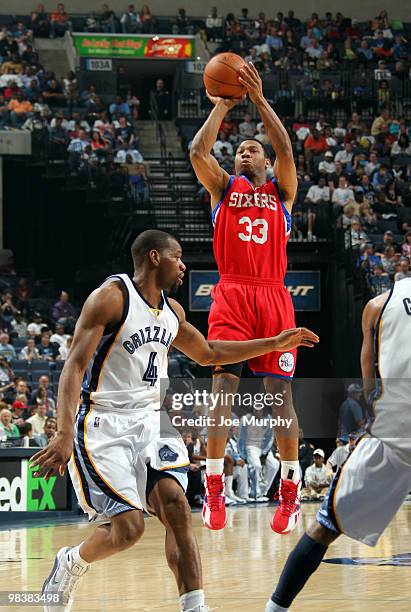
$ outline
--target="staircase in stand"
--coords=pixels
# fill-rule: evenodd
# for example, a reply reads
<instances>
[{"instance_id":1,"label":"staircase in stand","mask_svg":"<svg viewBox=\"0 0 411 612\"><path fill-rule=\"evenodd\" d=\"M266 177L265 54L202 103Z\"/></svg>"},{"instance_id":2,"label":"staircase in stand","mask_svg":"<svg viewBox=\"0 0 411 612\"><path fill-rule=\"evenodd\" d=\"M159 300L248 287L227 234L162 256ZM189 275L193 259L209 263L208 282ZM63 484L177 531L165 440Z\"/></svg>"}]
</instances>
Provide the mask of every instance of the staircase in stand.
<instances>
[{"instance_id":1,"label":"staircase in stand","mask_svg":"<svg viewBox=\"0 0 411 612\"><path fill-rule=\"evenodd\" d=\"M182 243L186 251L209 251L212 240L212 231L210 215L208 210L200 204L197 197L198 185L186 153L182 150L181 139L173 122L161 122L165 136L165 156L161 156L161 147L155 122L149 121L143 121L138 124L137 132L140 140L139 148L149 168L150 188L150 202L146 211L144 207L137 211L140 216L150 212L157 228L175 235Z\"/></svg>"}]
</instances>

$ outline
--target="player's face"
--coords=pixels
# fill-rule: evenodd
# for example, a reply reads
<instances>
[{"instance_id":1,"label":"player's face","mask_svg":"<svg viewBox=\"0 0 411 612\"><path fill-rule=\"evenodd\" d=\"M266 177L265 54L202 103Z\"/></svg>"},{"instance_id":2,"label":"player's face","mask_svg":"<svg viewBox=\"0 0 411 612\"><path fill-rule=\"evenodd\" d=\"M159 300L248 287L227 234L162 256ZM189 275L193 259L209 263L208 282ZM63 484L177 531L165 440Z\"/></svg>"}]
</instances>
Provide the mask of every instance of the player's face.
<instances>
[{"instance_id":1,"label":"player's face","mask_svg":"<svg viewBox=\"0 0 411 612\"><path fill-rule=\"evenodd\" d=\"M237 176L242 174L251 179L263 173L266 167L266 159L263 147L257 141L244 141L238 148L236 152L235 163L235 169Z\"/></svg>"},{"instance_id":2,"label":"player's face","mask_svg":"<svg viewBox=\"0 0 411 612\"><path fill-rule=\"evenodd\" d=\"M161 252L160 266L159 268L160 286L165 290L172 292L182 285L184 274L186 267L182 261L182 251L181 247L177 241L170 241L169 246Z\"/></svg>"}]
</instances>

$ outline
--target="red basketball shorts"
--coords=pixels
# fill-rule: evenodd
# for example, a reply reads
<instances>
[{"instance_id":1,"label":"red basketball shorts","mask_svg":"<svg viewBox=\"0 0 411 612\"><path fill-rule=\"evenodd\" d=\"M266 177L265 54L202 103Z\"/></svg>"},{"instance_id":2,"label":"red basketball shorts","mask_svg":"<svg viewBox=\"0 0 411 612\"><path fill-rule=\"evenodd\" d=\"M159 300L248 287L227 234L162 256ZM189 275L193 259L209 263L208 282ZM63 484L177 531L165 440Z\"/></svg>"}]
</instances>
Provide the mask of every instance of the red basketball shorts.
<instances>
[{"instance_id":1,"label":"red basketball shorts","mask_svg":"<svg viewBox=\"0 0 411 612\"><path fill-rule=\"evenodd\" d=\"M224 280L219 282L214 288L212 294L213 300L209 315L209 321L208 340L242 341L275 336L284 330L295 327L294 309L291 297L287 289L280 285L259 285L256 278L256 284L244 284L240 278L234 282ZM295 370L297 349L283 352L272 352L249 360L248 364L251 370L258 376L272 376L291 379Z\"/></svg>"}]
</instances>

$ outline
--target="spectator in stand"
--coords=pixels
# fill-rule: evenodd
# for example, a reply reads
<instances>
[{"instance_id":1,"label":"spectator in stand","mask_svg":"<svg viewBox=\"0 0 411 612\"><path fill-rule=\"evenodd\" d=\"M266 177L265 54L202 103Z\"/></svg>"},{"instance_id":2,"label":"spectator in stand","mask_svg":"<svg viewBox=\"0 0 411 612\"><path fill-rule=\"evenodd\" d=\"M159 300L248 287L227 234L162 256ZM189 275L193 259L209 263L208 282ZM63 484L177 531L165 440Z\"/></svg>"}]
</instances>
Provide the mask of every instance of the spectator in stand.
<instances>
[{"instance_id":1,"label":"spectator in stand","mask_svg":"<svg viewBox=\"0 0 411 612\"><path fill-rule=\"evenodd\" d=\"M409 259L405 257L401 257L399 261L399 271L395 273L394 277L394 281L396 282L401 280L405 278L409 278L411 275L410 267L410 263Z\"/></svg>"},{"instance_id":2,"label":"spectator in stand","mask_svg":"<svg viewBox=\"0 0 411 612\"><path fill-rule=\"evenodd\" d=\"M122 165L125 169L129 178L129 182L132 196L136 202L145 203L149 200L149 185L145 165L141 163L137 164L133 163L132 155L126 155L126 163Z\"/></svg>"},{"instance_id":3,"label":"spectator in stand","mask_svg":"<svg viewBox=\"0 0 411 612\"><path fill-rule=\"evenodd\" d=\"M350 166L352 165L353 155L353 148L351 143L347 141L344 145L344 149L337 152L334 159L336 163L338 161L342 162L343 167Z\"/></svg>"},{"instance_id":4,"label":"spectator in stand","mask_svg":"<svg viewBox=\"0 0 411 612\"><path fill-rule=\"evenodd\" d=\"M18 428L12 421L12 414L10 410L6 407L2 401L0 404L0 439L5 439L16 438L20 437L20 433Z\"/></svg>"},{"instance_id":5,"label":"spectator in stand","mask_svg":"<svg viewBox=\"0 0 411 612\"><path fill-rule=\"evenodd\" d=\"M73 336L68 335L67 337L66 343L65 347L64 345L59 347L59 354L56 358L56 360L66 361L64 360L66 360L73 341Z\"/></svg>"},{"instance_id":6,"label":"spectator in stand","mask_svg":"<svg viewBox=\"0 0 411 612\"><path fill-rule=\"evenodd\" d=\"M364 422L363 410L361 405L359 402L362 395L362 388L357 384L350 384L347 389L347 397L341 405L339 411L339 436L348 436L350 432L359 430L363 428Z\"/></svg>"},{"instance_id":7,"label":"spectator in stand","mask_svg":"<svg viewBox=\"0 0 411 612\"><path fill-rule=\"evenodd\" d=\"M121 96L116 95L114 101L109 107L109 112L111 116L112 120L120 117L121 116L130 117L130 108L127 103L122 100Z\"/></svg>"},{"instance_id":8,"label":"spectator in stand","mask_svg":"<svg viewBox=\"0 0 411 612\"><path fill-rule=\"evenodd\" d=\"M53 398L49 397L47 390L43 387L39 387L37 393L36 402L37 406L45 407L47 416L56 416L56 403Z\"/></svg>"},{"instance_id":9,"label":"spectator in stand","mask_svg":"<svg viewBox=\"0 0 411 612\"><path fill-rule=\"evenodd\" d=\"M233 147L229 141L228 141L226 133L222 131L220 131L219 136L213 147L213 152L216 158L219 159L221 155L222 148L225 147L228 153L228 154L233 155L234 151Z\"/></svg>"},{"instance_id":10,"label":"spectator in stand","mask_svg":"<svg viewBox=\"0 0 411 612\"><path fill-rule=\"evenodd\" d=\"M124 33L133 33L133 34L141 32L141 26L140 15L136 12L134 4L129 4L126 12L122 16L120 21L123 34Z\"/></svg>"},{"instance_id":11,"label":"spectator in stand","mask_svg":"<svg viewBox=\"0 0 411 612\"><path fill-rule=\"evenodd\" d=\"M46 447L49 443L55 436L57 432L57 419L54 417L47 417L44 426L44 432L39 434L34 434L34 439L40 447Z\"/></svg>"},{"instance_id":12,"label":"spectator in stand","mask_svg":"<svg viewBox=\"0 0 411 612\"><path fill-rule=\"evenodd\" d=\"M122 147L117 153L114 162L117 164L125 164L128 156L131 157L133 164L140 164L144 162L144 159L142 155L135 147L133 143L127 144L126 142Z\"/></svg>"},{"instance_id":13,"label":"spectator in stand","mask_svg":"<svg viewBox=\"0 0 411 612\"><path fill-rule=\"evenodd\" d=\"M154 107L157 118L161 120L165 120L169 118L170 114L171 97L169 91L166 89L165 84L163 79L158 79L156 82L155 89L150 92L150 100Z\"/></svg>"},{"instance_id":14,"label":"spectator in stand","mask_svg":"<svg viewBox=\"0 0 411 612\"><path fill-rule=\"evenodd\" d=\"M39 337L41 333L43 327L47 327L45 323L43 323L43 321L41 313L37 311L33 313L33 320L28 324L27 329L28 335L31 337Z\"/></svg>"},{"instance_id":15,"label":"spectator in stand","mask_svg":"<svg viewBox=\"0 0 411 612\"><path fill-rule=\"evenodd\" d=\"M27 338L27 343L25 347L20 351L19 356L19 360L25 360L29 362L33 360L37 360L41 358L38 350L36 347L34 338Z\"/></svg>"},{"instance_id":16,"label":"spectator in stand","mask_svg":"<svg viewBox=\"0 0 411 612\"><path fill-rule=\"evenodd\" d=\"M388 108L383 108L379 116L375 118L372 124L371 129L371 136L377 137L381 132L388 127L389 117L390 119L390 113Z\"/></svg>"},{"instance_id":17,"label":"spectator in stand","mask_svg":"<svg viewBox=\"0 0 411 612\"><path fill-rule=\"evenodd\" d=\"M345 176L340 176L338 183L338 188L334 189L332 193L332 201L334 205L334 210L337 215L341 213L345 206L350 203L354 203L355 199L353 190L348 186L347 180Z\"/></svg>"},{"instance_id":18,"label":"spectator in stand","mask_svg":"<svg viewBox=\"0 0 411 612\"><path fill-rule=\"evenodd\" d=\"M11 125L16 128L20 128L24 122L30 115L33 110L33 107L30 101L26 99L22 93L18 93L16 96L11 99L7 107L10 112L10 117Z\"/></svg>"},{"instance_id":19,"label":"spectator in stand","mask_svg":"<svg viewBox=\"0 0 411 612\"><path fill-rule=\"evenodd\" d=\"M69 334L65 334L65 328L63 324L59 323L56 324L55 332L51 335L50 339L50 343L51 342L58 345L58 347L65 346L67 341L68 335Z\"/></svg>"},{"instance_id":20,"label":"spectator in stand","mask_svg":"<svg viewBox=\"0 0 411 612\"><path fill-rule=\"evenodd\" d=\"M1 299L1 303L0 310L1 316L4 322L9 326L18 309L16 307L13 302L13 294L9 289L3 292Z\"/></svg>"},{"instance_id":21,"label":"spectator in stand","mask_svg":"<svg viewBox=\"0 0 411 612\"><path fill-rule=\"evenodd\" d=\"M399 134L398 140L393 143L391 150L391 157L400 156L411 156L411 146L409 138L406 133Z\"/></svg>"},{"instance_id":22,"label":"spectator in stand","mask_svg":"<svg viewBox=\"0 0 411 612\"><path fill-rule=\"evenodd\" d=\"M141 29L142 33L146 34L153 33L155 25L155 21L154 17L151 12L149 7L146 3L142 8L140 15Z\"/></svg>"},{"instance_id":23,"label":"spectator in stand","mask_svg":"<svg viewBox=\"0 0 411 612\"><path fill-rule=\"evenodd\" d=\"M63 115L56 115L55 125L50 130L49 139L50 143L58 145L65 146L67 142L67 132L63 125Z\"/></svg>"},{"instance_id":24,"label":"spectator in stand","mask_svg":"<svg viewBox=\"0 0 411 612\"><path fill-rule=\"evenodd\" d=\"M304 143L304 149L307 165L310 171L311 171L312 160L313 156L320 155L324 153L328 150L328 145L325 137L321 134L320 134L316 128L313 128L310 133L307 137Z\"/></svg>"},{"instance_id":25,"label":"spectator in stand","mask_svg":"<svg viewBox=\"0 0 411 612\"><path fill-rule=\"evenodd\" d=\"M49 377L46 375L41 375L38 380L38 386L37 390L33 391L30 396L29 403L31 405L36 405L39 391L40 388L45 388L48 398L55 400L54 395L50 387Z\"/></svg>"},{"instance_id":26,"label":"spectator in stand","mask_svg":"<svg viewBox=\"0 0 411 612\"><path fill-rule=\"evenodd\" d=\"M37 404L35 407L33 416L27 419L27 422L32 424L33 429L33 434L43 434L46 421L46 414L47 410L45 405Z\"/></svg>"},{"instance_id":27,"label":"spectator in stand","mask_svg":"<svg viewBox=\"0 0 411 612\"><path fill-rule=\"evenodd\" d=\"M15 378L13 382L9 385L4 395L4 401L8 404L13 404L19 397L19 401L23 401L24 405L29 405L29 391L27 383L24 379L20 378ZM21 400L23 396L25 399Z\"/></svg>"},{"instance_id":28,"label":"spectator in stand","mask_svg":"<svg viewBox=\"0 0 411 612\"><path fill-rule=\"evenodd\" d=\"M57 36L64 36L66 31L72 32L72 28L73 29L69 14L66 12L64 4L60 3L57 6L57 10L52 13L50 21L51 23L51 30L50 37L54 38Z\"/></svg>"},{"instance_id":29,"label":"spectator in stand","mask_svg":"<svg viewBox=\"0 0 411 612\"><path fill-rule=\"evenodd\" d=\"M31 448L39 448L40 446L37 440L34 438L32 425L26 421L18 422L17 426L19 430L19 434L22 439L22 446L25 447L27 446Z\"/></svg>"},{"instance_id":30,"label":"spectator in stand","mask_svg":"<svg viewBox=\"0 0 411 612\"><path fill-rule=\"evenodd\" d=\"M328 472L331 476L339 470L345 462L348 457L350 453L353 449L358 438L361 434L353 432L349 434L348 438L345 436L340 437L339 439L342 444L336 447L333 452L330 456L327 461L326 467Z\"/></svg>"},{"instance_id":31,"label":"spectator in stand","mask_svg":"<svg viewBox=\"0 0 411 612\"><path fill-rule=\"evenodd\" d=\"M53 306L52 313L52 317L55 321L60 323L64 325L73 327L76 320L76 310L69 300L69 293L63 290L60 294L60 298L58 302Z\"/></svg>"},{"instance_id":32,"label":"spectator in stand","mask_svg":"<svg viewBox=\"0 0 411 612\"><path fill-rule=\"evenodd\" d=\"M223 35L222 25L223 27L223 19L218 16L218 12L217 7L212 7L211 14L207 16L206 23L206 27L208 39L212 41L220 40Z\"/></svg>"},{"instance_id":33,"label":"spectator in stand","mask_svg":"<svg viewBox=\"0 0 411 612\"><path fill-rule=\"evenodd\" d=\"M301 496L302 500L322 500L327 492L331 479L331 477L324 463L325 459L325 454L323 450L317 447L313 452L314 463L305 470L305 488L302 492Z\"/></svg>"},{"instance_id":34,"label":"spectator in stand","mask_svg":"<svg viewBox=\"0 0 411 612\"><path fill-rule=\"evenodd\" d=\"M6 333L0 333L0 359L5 359L9 363L16 358L15 348L9 343L9 335Z\"/></svg>"},{"instance_id":35,"label":"spectator in stand","mask_svg":"<svg viewBox=\"0 0 411 612\"><path fill-rule=\"evenodd\" d=\"M36 10L31 13L30 24L30 29L32 30L34 38L48 38L50 34L50 22L48 17L46 13L44 4L40 3L37 6Z\"/></svg>"},{"instance_id":36,"label":"spectator in stand","mask_svg":"<svg viewBox=\"0 0 411 612\"><path fill-rule=\"evenodd\" d=\"M322 174L329 175L334 173L336 169L336 165L335 164L333 155L331 151L326 151L324 156L324 160L319 163L318 170L320 174Z\"/></svg>"},{"instance_id":37,"label":"spectator in stand","mask_svg":"<svg viewBox=\"0 0 411 612\"><path fill-rule=\"evenodd\" d=\"M251 115L247 112L244 117L244 121L240 123L238 127L240 135L245 139L249 138L253 139L256 133L256 127Z\"/></svg>"},{"instance_id":38,"label":"spectator in stand","mask_svg":"<svg viewBox=\"0 0 411 612\"><path fill-rule=\"evenodd\" d=\"M401 247L401 251L403 256L411 260L411 231L409 231L405 234L404 238L404 242Z\"/></svg>"},{"instance_id":39,"label":"spectator in stand","mask_svg":"<svg viewBox=\"0 0 411 612\"><path fill-rule=\"evenodd\" d=\"M24 338L27 336L27 324L26 320L20 310L16 310L14 314L14 318L10 321L10 330L11 336L15 338L15 337Z\"/></svg>"},{"instance_id":40,"label":"spectator in stand","mask_svg":"<svg viewBox=\"0 0 411 612\"><path fill-rule=\"evenodd\" d=\"M58 354L58 348L55 344L50 342L50 336L49 332L43 332L41 335L41 339L39 344L37 345L37 349L39 353L41 360L46 361L50 361L48 362L54 361Z\"/></svg>"},{"instance_id":41,"label":"spectator in stand","mask_svg":"<svg viewBox=\"0 0 411 612\"><path fill-rule=\"evenodd\" d=\"M42 92L44 98L51 106L61 107L66 105L66 99L61 84L53 77L45 87Z\"/></svg>"},{"instance_id":42,"label":"spectator in stand","mask_svg":"<svg viewBox=\"0 0 411 612\"><path fill-rule=\"evenodd\" d=\"M382 263L374 267L373 275L371 276L370 283L371 292L373 296L381 295L381 294L390 289L391 285L389 275L385 272Z\"/></svg>"},{"instance_id":43,"label":"spectator in stand","mask_svg":"<svg viewBox=\"0 0 411 612\"><path fill-rule=\"evenodd\" d=\"M102 32L109 33L116 33L117 29L117 24L116 17L114 11L110 9L108 4L105 3L101 5L101 10L99 16L100 25Z\"/></svg>"},{"instance_id":44,"label":"spectator in stand","mask_svg":"<svg viewBox=\"0 0 411 612\"><path fill-rule=\"evenodd\" d=\"M305 201L308 204L328 203L330 199L330 188L326 185L326 181L324 177L320 177L318 181L317 185L312 185L309 189L306 196Z\"/></svg>"}]
</instances>

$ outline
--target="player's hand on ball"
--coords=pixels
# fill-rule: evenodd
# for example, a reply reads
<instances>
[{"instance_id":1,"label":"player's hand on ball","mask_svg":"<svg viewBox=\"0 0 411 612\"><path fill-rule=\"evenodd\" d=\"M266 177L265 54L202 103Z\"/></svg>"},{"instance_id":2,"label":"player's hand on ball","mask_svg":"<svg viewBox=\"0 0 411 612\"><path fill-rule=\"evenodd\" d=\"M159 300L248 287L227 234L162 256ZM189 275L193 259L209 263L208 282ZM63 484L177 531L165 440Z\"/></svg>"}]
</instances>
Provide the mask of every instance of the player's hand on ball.
<instances>
[{"instance_id":1,"label":"player's hand on ball","mask_svg":"<svg viewBox=\"0 0 411 612\"><path fill-rule=\"evenodd\" d=\"M31 458L30 463L35 476L44 476L46 480L51 476L59 474L63 476L65 467L71 456L73 448L73 441L71 437L65 436L58 432L55 437L50 442L48 446L37 453Z\"/></svg>"},{"instance_id":2,"label":"player's hand on ball","mask_svg":"<svg viewBox=\"0 0 411 612\"><path fill-rule=\"evenodd\" d=\"M299 347L299 346L312 347L319 342L319 337L312 331L304 327L300 327L283 331L278 335L273 338L276 347L272 350L281 351L290 350Z\"/></svg>"},{"instance_id":3,"label":"player's hand on ball","mask_svg":"<svg viewBox=\"0 0 411 612\"><path fill-rule=\"evenodd\" d=\"M263 87L261 78L253 63L246 63L239 71L239 76L238 80L247 90L248 95L253 103L257 103L259 101L263 98Z\"/></svg>"},{"instance_id":4,"label":"player's hand on ball","mask_svg":"<svg viewBox=\"0 0 411 612\"><path fill-rule=\"evenodd\" d=\"M242 100L243 100L245 96L242 98L223 98L210 95L206 90L206 94L208 98L214 105L221 104L225 106L227 110L227 111L232 109L235 106Z\"/></svg>"}]
</instances>

